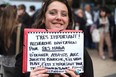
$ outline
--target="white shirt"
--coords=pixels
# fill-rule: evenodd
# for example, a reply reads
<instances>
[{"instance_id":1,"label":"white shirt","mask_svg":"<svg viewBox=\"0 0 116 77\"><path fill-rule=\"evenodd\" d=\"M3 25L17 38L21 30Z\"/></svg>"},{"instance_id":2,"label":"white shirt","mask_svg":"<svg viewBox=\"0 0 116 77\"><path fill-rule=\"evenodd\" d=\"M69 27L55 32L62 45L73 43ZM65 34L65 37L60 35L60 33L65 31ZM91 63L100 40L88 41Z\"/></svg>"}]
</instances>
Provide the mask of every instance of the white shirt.
<instances>
[{"instance_id":1,"label":"white shirt","mask_svg":"<svg viewBox=\"0 0 116 77\"><path fill-rule=\"evenodd\" d=\"M85 13L87 20L86 26L93 25L92 15L88 12L86 10Z\"/></svg>"},{"instance_id":2,"label":"white shirt","mask_svg":"<svg viewBox=\"0 0 116 77\"><path fill-rule=\"evenodd\" d=\"M34 11L28 13L29 15L30 16L34 16L32 15L36 12Z\"/></svg>"}]
</instances>

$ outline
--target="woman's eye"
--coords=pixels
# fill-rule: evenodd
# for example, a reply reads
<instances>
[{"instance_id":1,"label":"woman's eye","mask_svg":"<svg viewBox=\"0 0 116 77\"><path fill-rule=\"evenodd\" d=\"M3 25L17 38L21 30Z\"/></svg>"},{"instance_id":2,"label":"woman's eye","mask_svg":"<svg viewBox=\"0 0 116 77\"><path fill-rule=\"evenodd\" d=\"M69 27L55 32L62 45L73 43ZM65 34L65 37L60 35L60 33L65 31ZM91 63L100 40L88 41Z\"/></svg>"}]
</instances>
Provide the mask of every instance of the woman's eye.
<instances>
[{"instance_id":1,"label":"woman's eye","mask_svg":"<svg viewBox=\"0 0 116 77\"><path fill-rule=\"evenodd\" d=\"M64 17L65 17L69 14L65 13L60 14Z\"/></svg>"},{"instance_id":2,"label":"woman's eye","mask_svg":"<svg viewBox=\"0 0 116 77\"><path fill-rule=\"evenodd\" d=\"M54 11L50 11L49 14L54 15L57 13Z\"/></svg>"}]
</instances>

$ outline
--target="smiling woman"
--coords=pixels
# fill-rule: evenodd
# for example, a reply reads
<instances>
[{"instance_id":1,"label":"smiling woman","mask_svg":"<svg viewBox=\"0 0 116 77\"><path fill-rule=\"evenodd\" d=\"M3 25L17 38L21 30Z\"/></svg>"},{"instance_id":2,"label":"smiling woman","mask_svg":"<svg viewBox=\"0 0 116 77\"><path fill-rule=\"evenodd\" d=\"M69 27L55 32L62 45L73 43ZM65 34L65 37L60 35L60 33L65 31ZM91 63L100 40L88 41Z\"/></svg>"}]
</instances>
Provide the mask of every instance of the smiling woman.
<instances>
[{"instance_id":1,"label":"smiling woman","mask_svg":"<svg viewBox=\"0 0 116 77\"><path fill-rule=\"evenodd\" d=\"M42 8L40 12L37 17L36 21L35 22L32 26L32 28L41 29L46 29L46 32L48 28L49 29L59 31L68 29L71 30L74 23L73 21L74 19L72 17L72 12L68 2L66 1L68 0L46 0L42 7ZM82 49L84 50L84 74L83 72L80 76L79 73L75 73L76 69L72 68L68 69L65 70L66 73L61 72L63 73L60 74L59 72L58 74L54 73L49 73L49 69L45 68L39 66L39 67L34 69L29 73L28 74L26 73L23 74L21 70L22 66L21 67L22 63L21 61L22 59L22 53L19 54L16 59L17 59L16 66L16 71L15 71L17 75L14 77L94 77L93 74L93 67L91 59L89 55L86 50ZM58 51L59 54L59 50L57 49L65 50L63 49L67 46L57 47L57 45L55 45L50 48L49 46L43 46L43 50L44 49L50 50L51 49L55 51L53 52ZM62 36L64 37L57 35L59 36L55 36L52 38L57 38L61 39L66 38L74 38L77 36L75 35L67 36L68 34L66 36ZM79 54L72 54L75 52L72 52L71 56L74 56ZM70 58L66 59L66 60L70 61L73 59ZM64 59L61 58L63 57L60 57L59 60L64 60ZM52 58L50 59L49 57L49 60L54 60ZM59 70L55 72L61 71L60 72L63 70ZM75 60L79 58L75 57ZM58 60L56 56L55 59ZM62 43L66 43L64 42L66 41L62 42ZM60 66L57 68L61 68ZM66 64L66 62L63 63ZM46 40L48 40L47 38ZM67 68L69 68L68 66ZM57 69L56 67L55 69ZM62 69L64 69L63 67ZM78 52L78 49L77 50ZM49 61L48 62L49 64Z\"/></svg>"}]
</instances>

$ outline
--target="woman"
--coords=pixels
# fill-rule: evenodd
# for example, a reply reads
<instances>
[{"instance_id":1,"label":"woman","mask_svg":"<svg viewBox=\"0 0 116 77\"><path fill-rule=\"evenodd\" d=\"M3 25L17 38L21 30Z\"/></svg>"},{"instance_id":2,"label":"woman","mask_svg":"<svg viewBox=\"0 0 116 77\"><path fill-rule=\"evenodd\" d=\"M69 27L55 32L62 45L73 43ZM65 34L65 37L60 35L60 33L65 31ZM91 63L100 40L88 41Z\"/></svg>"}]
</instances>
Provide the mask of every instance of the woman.
<instances>
[{"instance_id":1,"label":"woman","mask_svg":"<svg viewBox=\"0 0 116 77\"><path fill-rule=\"evenodd\" d=\"M68 4L67 0L46 0L41 10L41 11L38 16L35 22L32 27L35 28L44 29L48 30L47 29L59 30L59 31L67 29L71 29L72 27L73 22L71 10ZM84 54L85 52L84 58L85 56L84 60L85 58L84 62L85 64L84 69L84 73L80 76L76 74L75 73L75 69L67 69L66 72L67 74L68 72L69 76L66 74L61 74L57 75L51 74L53 75L49 74L46 74L48 70L44 68L39 68L41 67L36 68L29 73L23 74L21 72L21 64L20 65L19 62L21 63L22 60L21 58L22 54L20 54L17 56L16 69L16 75L17 73L16 77L61 77L59 76L64 77L94 77L93 74L93 68L91 59L87 52L85 50Z\"/></svg>"},{"instance_id":2,"label":"woman","mask_svg":"<svg viewBox=\"0 0 116 77\"><path fill-rule=\"evenodd\" d=\"M100 13L100 17L97 22L97 28L99 29L100 35L100 40L98 50L99 50L99 54L102 60L103 58L103 60L106 59L104 52L104 48L103 50L104 46L104 41L105 41L108 48L108 54L109 58L112 58L113 56L112 50L112 46L109 32L109 26L110 28L109 24L110 25L109 21L106 10L103 6L103 8L101 8Z\"/></svg>"},{"instance_id":3,"label":"woman","mask_svg":"<svg viewBox=\"0 0 116 77\"><path fill-rule=\"evenodd\" d=\"M10 6L6 6L2 12L2 13L0 17L0 54L3 55L3 60L2 64L3 62L4 73L5 77L14 77L14 73L15 61L15 55L16 41L15 43L16 39L16 28L17 26L15 25L18 25L16 21L17 19L16 20L17 15L17 11L16 8L12 7L14 6L8 5Z\"/></svg>"},{"instance_id":4,"label":"woman","mask_svg":"<svg viewBox=\"0 0 116 77\"><path fill-rule=\"evenodd\" d=\"M24 4L20 4L20 6L19 4L17 8L18 20L19 22L25 25L26 28L30 28L32 24L32 22L31 18L26 11L26 6Z\"/></svg>"}]
</instances>

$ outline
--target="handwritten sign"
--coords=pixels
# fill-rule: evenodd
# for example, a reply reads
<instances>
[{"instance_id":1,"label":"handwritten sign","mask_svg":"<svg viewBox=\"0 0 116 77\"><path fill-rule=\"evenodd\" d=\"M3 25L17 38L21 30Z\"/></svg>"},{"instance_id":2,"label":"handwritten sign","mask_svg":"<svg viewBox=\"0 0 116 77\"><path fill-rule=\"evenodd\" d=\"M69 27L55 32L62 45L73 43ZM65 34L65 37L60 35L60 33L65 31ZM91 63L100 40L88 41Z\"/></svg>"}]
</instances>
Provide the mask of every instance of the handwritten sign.
<instances>
[{"instance_id":1,"label":"handwritten sign","mask_svg":"<svg viewBox=\"0 0 116 77\"><path fill-rule=\"evenodd\" d=\"M48 69L49 70L48 73L65 73L65 69L70 68L75 68L79 70L81 74L83 71L84 73L83 69L84 65L83 60L83 48L83 32L79 31L74 31L76 30L70 31L72 30L68 31L57 32L51 31L47 32L42 30L29 29L25 29L25 33L24 52L23 59L26 59L23 62L23 72L27 71L31 71L33 69L37 67L44 67ZM25 56L26 55L28 56ZM25 67L27 68L24 68Z\"/></svg>"}]
</instances>

